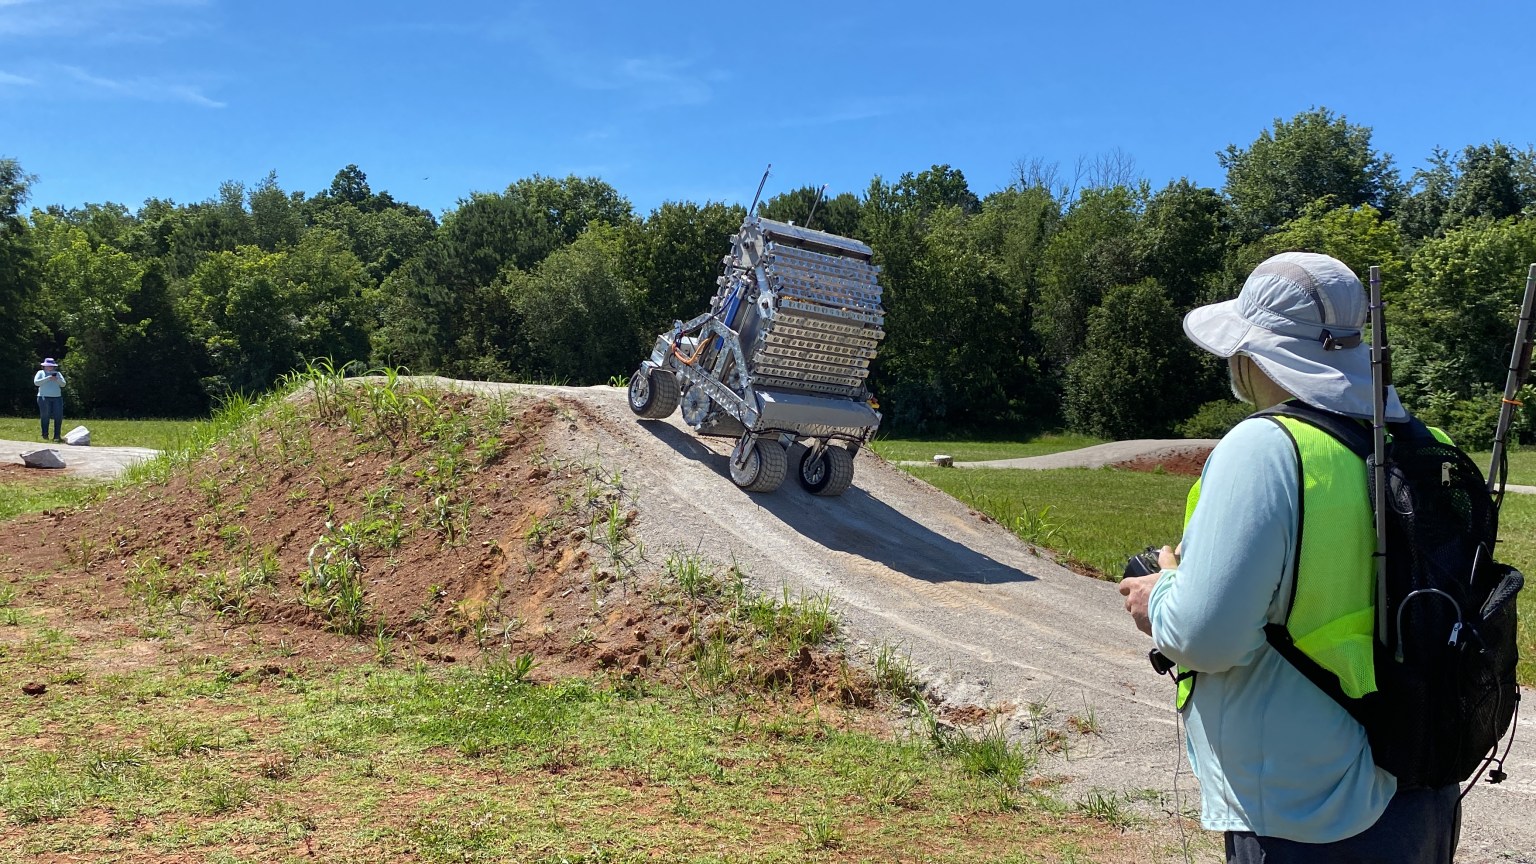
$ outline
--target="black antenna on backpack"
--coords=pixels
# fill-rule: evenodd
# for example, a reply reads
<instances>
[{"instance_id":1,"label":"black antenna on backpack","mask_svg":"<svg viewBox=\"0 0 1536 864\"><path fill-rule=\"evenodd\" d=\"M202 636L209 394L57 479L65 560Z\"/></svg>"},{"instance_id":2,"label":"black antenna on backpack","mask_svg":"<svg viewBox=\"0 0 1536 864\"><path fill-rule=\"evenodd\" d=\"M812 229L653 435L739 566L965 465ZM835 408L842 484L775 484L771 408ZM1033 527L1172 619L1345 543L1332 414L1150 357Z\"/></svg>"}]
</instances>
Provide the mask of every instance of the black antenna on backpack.
<instances>
[{"instance_id":1,"label":"black antenna on backpack","mask_svg":"<svg viewBox=\"0 0 1536 864\"><path fill-rule=\"evenodd\" d=\"M1374 556L1376 568L1376 583L1377 639L1388 639L1386 488L1386 395L1390 380L1390 350L1387 345L1380 285L1380 267L1374 265L1369 268L1369 305L1372 332L1370 359L1372 374L1373 420L1373 457L1372 472L1374 526L1376 535L1376 550ZM1399 652L1396 659L1401 662L1403 658ZM1401 639L1397 643L1400 651Z\"/></svg>"},{"instance_id":2,"label":"black antenna on backpack","mask_svg":"<svg viewBox=\"0 0 1536 864\"><path fill-rule=\"evenodd\" d=\"M1513 417L1514 408L1521 404L1516 396L1530 376L1533 348L1536 344L1536 333L1532 329L1533 307L1536 303L1536 263L1529 268L1521 310L1493 442L1493 453L1487 476L1488 492L1495 497L1496 507L1502 500L1506 476L1506 441Z\"/></svg>"}]
</instances>

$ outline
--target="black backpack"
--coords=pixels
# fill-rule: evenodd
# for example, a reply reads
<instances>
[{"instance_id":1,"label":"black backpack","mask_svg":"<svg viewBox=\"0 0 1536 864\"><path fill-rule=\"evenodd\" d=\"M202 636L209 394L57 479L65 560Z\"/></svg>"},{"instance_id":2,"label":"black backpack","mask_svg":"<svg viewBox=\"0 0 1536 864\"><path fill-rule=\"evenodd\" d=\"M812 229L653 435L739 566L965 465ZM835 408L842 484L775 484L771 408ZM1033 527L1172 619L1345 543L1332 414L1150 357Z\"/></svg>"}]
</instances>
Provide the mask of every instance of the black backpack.
<instances>
[{"instance_id":1,"label":"black backpack","mask_svg":"<svg viewBox=\"0 0 1536 864\"><path fill-rule=\"evenodd\" d=\"M1436 787L1468 780L1486 764L1499 763L1489 776L1491 783L1505 779L1497 745L1510 726L1519 702L1516 595L1525 581L1520 571L1494 561L1498 511L1481 472L1462 450L1438 440L1420 420L1412 419L1388 425L1390 440L1386 452L1387 495L1386 598L1385 632L1378 626L1374 657L1378 691L1357 700L1344 695L1336 678L1296 648L1283 624L1266 626L1267 641L1300 671L1342 705L1366 728L1375 763L1396 776L1401 787ZM1290 416L1324 430L1365 460L1371 498L1375 500L1374 450L1371 430L1359 421L1294 401L1255 414Z\"/></svg>"}]
</instances>

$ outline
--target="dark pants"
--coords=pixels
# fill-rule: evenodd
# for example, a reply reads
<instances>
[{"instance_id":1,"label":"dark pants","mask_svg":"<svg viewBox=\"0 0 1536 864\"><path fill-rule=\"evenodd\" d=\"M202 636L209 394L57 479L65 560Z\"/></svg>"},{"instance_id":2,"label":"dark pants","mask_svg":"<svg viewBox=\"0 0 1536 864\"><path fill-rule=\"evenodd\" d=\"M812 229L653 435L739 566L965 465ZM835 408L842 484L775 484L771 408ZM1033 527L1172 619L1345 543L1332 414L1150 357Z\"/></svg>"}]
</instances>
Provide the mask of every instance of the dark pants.
<instances>
[{"instance_id":1,"label":"dark pants","mask_svg":"<svg viewBox=\"0 0 1536 864\"><path fill-rule=\"evenodd\" d=\"M53 440L60 440L63 415L63 396L48 397L39 395L37 399L40 417L41 433L44 439L49 437L48 430L50 418L53 423Z\"/></svg>"},{"instance_id":2,"label":"dark pants","mask_svg":"<svg viewBox=\"0 0 1536 864\"><path fill-rule=\"evenodd\" d=\"M1225 832L1226 860L1231 864L1389 864L1451 864L1459 837L1460 811L1458 786L1453 784L1439 789L1420 788L1399 791L1376 823L1362 833L1333 843L1311 844L1255 835L1249 832Z\"/></svg>"}]
</instances>

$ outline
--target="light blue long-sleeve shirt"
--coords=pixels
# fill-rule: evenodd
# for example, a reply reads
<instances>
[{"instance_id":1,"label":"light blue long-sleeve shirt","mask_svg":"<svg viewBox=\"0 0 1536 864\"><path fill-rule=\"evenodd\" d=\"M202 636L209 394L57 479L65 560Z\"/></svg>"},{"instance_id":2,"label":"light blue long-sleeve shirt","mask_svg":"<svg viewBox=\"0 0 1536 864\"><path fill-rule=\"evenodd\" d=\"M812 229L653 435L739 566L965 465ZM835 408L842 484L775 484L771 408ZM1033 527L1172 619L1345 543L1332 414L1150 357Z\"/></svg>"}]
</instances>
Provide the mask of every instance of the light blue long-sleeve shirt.
<instances>
[{"instance_id":1,"label":"light blue long-sleeve shirt","mask_svg":"<svg viewBox=\"0 0 1536 864\"><path fill-rule=\"evenodd\" d=\"M50 377L46 369L37 371L34 377L34 384L38 389L38 395L45 397L62 397L62 387L65 383L64 378L60 372Z\"/></svg>"},{"instance_id":2,"label":"light blue long-sleeve shirt","mask_svg":"<svg viewBox=\"0 0 1536 864\"><path fill-rule=\"evenodd\" d=\"M1309 843L1335 842L1374 825L1396 790L1396 778L1374 766L1363 727L1267 644L1262 628L1267 622L1284 623L1284 605L1290 594L1300 496L1296 454L1288 435L1273 421L1256 419L1241 422L1215 447L1204 470L1198 502L1185 531L1179 568L1164 572L1148 600L1153 639L1162 654L1199 673L1186 712L1188 755L1201 786L1203 826L1212 830L1245 831Z\"/></svg>"}]
</instances>

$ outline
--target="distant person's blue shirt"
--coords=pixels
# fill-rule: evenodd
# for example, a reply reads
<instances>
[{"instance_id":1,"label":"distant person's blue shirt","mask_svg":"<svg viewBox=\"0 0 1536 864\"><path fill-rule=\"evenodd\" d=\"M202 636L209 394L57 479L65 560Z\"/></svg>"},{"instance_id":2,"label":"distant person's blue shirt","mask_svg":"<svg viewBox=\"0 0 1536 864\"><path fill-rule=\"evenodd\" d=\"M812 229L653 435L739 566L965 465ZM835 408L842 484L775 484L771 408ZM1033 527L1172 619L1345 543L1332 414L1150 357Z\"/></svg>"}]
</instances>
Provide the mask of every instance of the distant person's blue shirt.
<instances>
[{"instance_id":1,"label":"distant person's blue shirt","mask_svg":"<svg viewBox=\"0 0 1536 864\"><path fill-rule=\"evenodd\" d=\"M1204 470L1198 502L1185 531L1179 568L1163 574L1148 600L1154 643L1167 657L1199 672L1186 712L1189 757L1201 787L1203 827L1213 831L1241 831L1311 843L1333 842L1356 834L1376 823L1396 791L1396 777L1375 767L1363 727L1267 644L1262 628L1269 622L1284 623L1283 604L1290 594L1299 508L1298 460L1288 435L1271 420L1255 419L1238 424L1214 449Z\"/></svg>"},{"instance_id":2,"label":"distant person's blue shirt","mask_svg":"<svg viewBox=\"0 0 1536 864\"><path fill-rule=\"evenodd\" d=\"M38 389L38 396L47 397L62 397L62 388L65 382L61 373L49 377L48 370L39 370L34 377L34 384Z\"/></svg>"}]
</instances>

